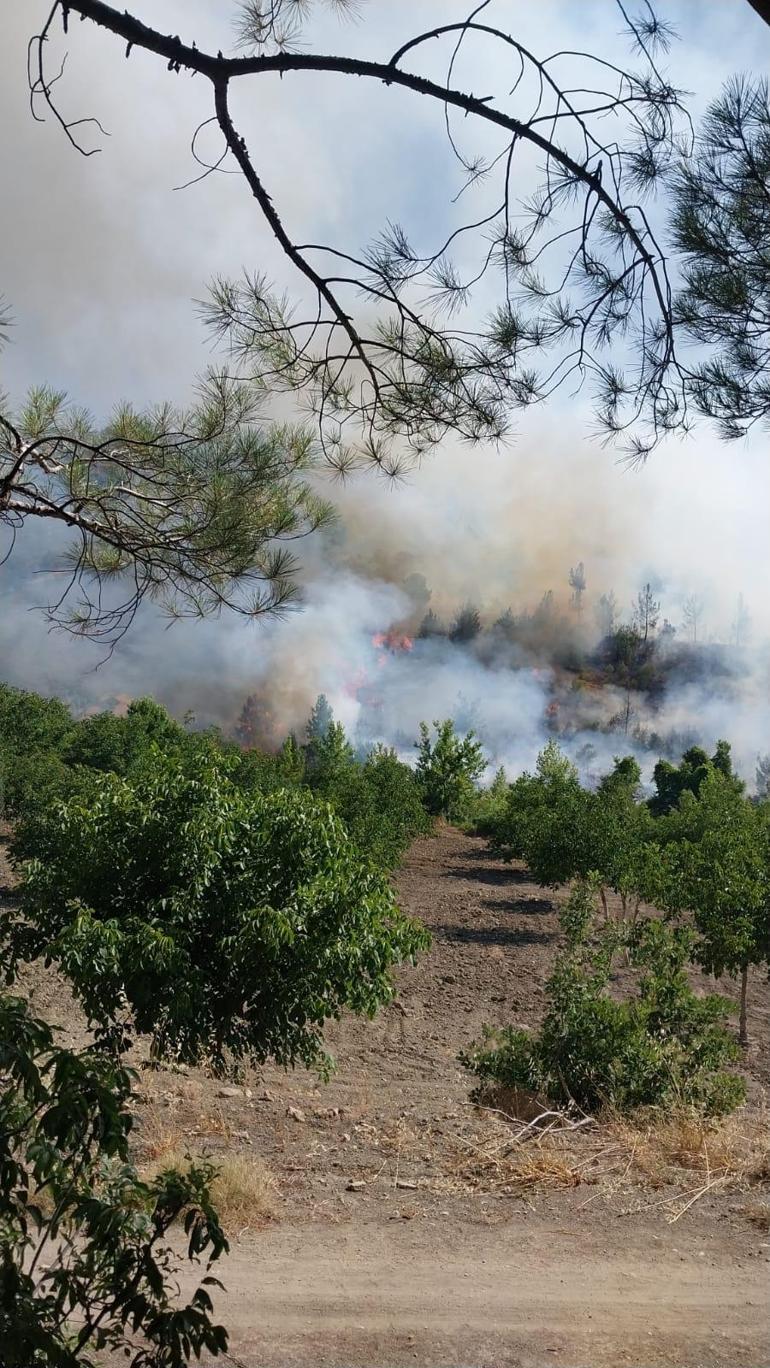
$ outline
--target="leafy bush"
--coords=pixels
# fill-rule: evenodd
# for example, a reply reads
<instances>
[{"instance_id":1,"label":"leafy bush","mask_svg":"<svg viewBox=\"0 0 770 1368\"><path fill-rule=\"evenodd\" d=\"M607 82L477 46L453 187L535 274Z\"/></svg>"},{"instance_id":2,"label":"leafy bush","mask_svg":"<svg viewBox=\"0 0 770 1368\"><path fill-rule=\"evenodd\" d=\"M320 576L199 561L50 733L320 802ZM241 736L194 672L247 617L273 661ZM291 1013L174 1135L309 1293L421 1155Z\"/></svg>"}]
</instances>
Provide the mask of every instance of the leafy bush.
<instances>
[{"instance_id":1,"label":"leafy bush","mask_svg":"<svg viewBox=\"0 0 770 1368\"><path fill-rule=\"evenodd\" d=\"M505 858L523 858L537 882L553 887L595 872L599 877L599 889L606 914L608 888L619 894L624 916L629 904L635 917L642 897L657 887L658 861L655 823L647 806L638 801L639 766L632 757L617 758L612 771L601 780L596 793L581 788L576 768L552 740L539 755L535 775L524 774L509 789L500 815L491 825L491 844Z\"/></svg>"},{"instance_id":2,"label":"leafy bush","mask_svg":"<svg viewBox=\"0 0 770 1368\"><path fill-rule=\"evenodd\" d=\"M538 757L535 775L524 773L509 788L504 810L492 836L493 847L506 859L521 858L525 860L535 879L545 885L556 886L588 868L589 834L588 793L580 787L577 769L560 750L555 742L551 740Z\"/></svg>"},{"instance_id":3,"label":"leafy bush","mask_svg":"<svg viewBox=\"0 0 770 1368\"><path fill-rule=\"evenodd\" d=\"M539 1033L513 1028L487 1032L460 1059L480 1081L481 1087L500 1086L527 1090L561 1104L575 1103L589 1112L608 1104L625 1111L644 1105L680 1102L717 1114L734 1109L744 1098L744 1081L722 1067L739 1053L724 1024L730 1004L719 996L697 997L689 986L685 968L692 949L693 933L683 928L673 928L654 918L627 929L606 926L597 934L595 926L595 882L577 884L561 915L568 946L558 959L548 986L548 1009ZM622 946L628 949L632 965L640 971L635 998L617 1002L608 991L614 958Z\"/></svg>"},{"instance_id":4,"label":"leafy bush","mask_svg":"<svg viewBox=\"0 0 770 1368\"><path fill-rule=\"evenodd\" d=\"M171 1225L184 1213L188 1260L198 1262L204 1254L209 1267L228 1247L208 1192L216 1171L208 1162L164 1171L150 1183L141 1182L128 1156L130 1074L107 1047L107 1041L78 1052L55 1045L49 1025L32 1017L24 1000L0 994L0 1233L0 1338L4 1368L89 1368L94 1353L119 1352L136 1368L152 1363L179 1368L204 1350L214 1355L227 1348L227 1333L211 1319L212 1304L206 1287L217 1281L207 1275L187 1303L178 1299L177 1274L180 1262L166 1239Z\"/></svg>"},{"instance_id":5,"label":"leafy bush","mask_svg":"<svg viewBox=\"0 0 770 1368\"><path fill-rule=\"evenodd\" d=\"M299 792L245 793L232 782L228 758L202 752L184 762L156 751L154 763L134 782L111 775L95 776L87 802L75 798L28 817L19 827L14 848L16 859L26 858L20 914L7 911L0 925L11 965L43 956L60 964L93 1021L108 1022L123 999L131 1007L138 1030L152 1035L155 1050L193 1060L206 1053L220 1070L227 1056L323 1064L322 1032L325 1021L346 1007L369 1015L392 995L390 967L426 946L426 932L399 912L389 881L361 856L331 807Z\"/></svg>"},{"instance_id":6,"label":"leafy bush","mask_svg":"<svg viewBox=\"0 0 770 1368\"><path fill-rule=\"evenodd\" d=\"M658 823L663 850L656 893L659 904L671 913L690 912L701 935L695 954L704 969L716 975L738 971L741 975L740 1037L743 1044L748 1042L747 985L749 967L770 961L770 810L745 798L732 775L713 765L700 782L697 796L685 789L676 808Z\"/></svg>"},{"instance_id":7,"label":"leafy bush","mask_svg":"<svg viewBox=\"0 0 770 1368\"><path fill-rule=\"evenodd\" d=\"M419 752L416 775L426 810L432 815L441 816L453 821L463 820L469 813L475 794L475 784L484 772L485 764L482 747L471 730L462 738L456 734L452 720L434 721L435 740L431 740L430 729L426 723L420 723L420 740L416 745Z\"/></svg>"},{"instance_id":8,"label":"leafy bush","mask_svg":"<svg viewBox=\"0 0 770 1368\"><path fill-rule=\"evenodd\" d=\"M510 787L505 770L502 766L496 772L491 784L486 788L479 790L476 794L468 817L467 828L475 834L491 839L495 839L505 815Z\"/></svg>"},{"instance_id":9,"label":"leafy bush","mask_svg":"<svg viewBox=\"0 0 770 1368\"><path fill-rule=\"evenodd\" d=\"M353 841L379 868L387 870L395 868L413 839L430 831L431 821L422 802L421 791L413 770L397 758L395 752L386 748L378 748L369 755L363 763L344 767L322 791L343 821Z\"/></svg>"},{"instance_id":10,"label":"leafy bush","mask_svg":"<svg viewBox=\"0 0 770 1368\"><path fill-rule=\"evenodd\" d=\"M733 773L730 746L725 740L719 740L714 755L710 758L700 746L693 746L684 752L680 764L676 766L663 759L656 764L652 775L657 793L649 800L650 811L656 816L664 816L676 808L684 793L688 793L697 796L707 776L715 770L731 783L736 792L743 792L743 785Z\"/></svg>"},{"instance_id":11,"label":"leafy bush","mask_svg":"<svg viewBox=\"0 0 770 1368\"><path fill-rule=\"evenodd\" d=\"M69 710L63 702L56 698L48 698L4 684L0 684L0 742L17 753L41 752L51 750L58 751L62 749L73 727L73 722Z\"/></svg>"},{"instance_id":12,"label":"leafy bush","mask_svg":"<svg viewBox=\"0 0 770 1368\"><path fill-rule=\"evenodd\" d=\"M38 807L47 805L70 792L73 786L73 771L60 758L55 751L32 751L20 754L0 745L0 816L16 818Z\"/></svg>"},{"instance_id":13,"label":"leafy bush","mask_svg":"<svg viewBox=\"0 0 770 1368\"><path fill-rule=\"evenodd\" d=\"M208 733L189 735L158 703L146 698L132 701L123 717L108 711L76 721L61 701L0 685L0 813L15 818L67 795L86 782L86 770L127 774L141 767L157 747L182 751L205 745Z\"/></svg>"},{"instance_id":14,"label":"leafy bush","mask_svg":"<svg viewBox=\"0 0 770 1368\"><path fill-rule=\"evenodd\" d=\"M62 756L66 763L119 774L124 774L143 762L151 747L167 749L178 747L185 740L185 731L168 714L164 708L148 697L131 701L124 717L111 712L105 712L85 718L75 724L72 734Z\"/></svg>"}]
</instances>

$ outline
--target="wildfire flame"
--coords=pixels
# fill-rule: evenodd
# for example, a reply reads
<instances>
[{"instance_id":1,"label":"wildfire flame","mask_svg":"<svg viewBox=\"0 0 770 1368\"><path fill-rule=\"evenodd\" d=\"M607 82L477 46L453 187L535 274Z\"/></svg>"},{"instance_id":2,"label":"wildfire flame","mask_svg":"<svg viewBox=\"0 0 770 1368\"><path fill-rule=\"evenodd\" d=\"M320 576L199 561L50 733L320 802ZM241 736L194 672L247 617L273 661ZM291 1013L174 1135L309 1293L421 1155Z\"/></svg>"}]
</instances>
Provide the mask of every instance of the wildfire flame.
<instances>
[{"instance_id":1,"label":"wildfire flame","mask_svg":"<svg viewBox=\"0 0 770 1368\"><path fill-rule=\"evenodd\" d=\"M372 645L379 650L387 650L393 653L409 652L413 649L414 641L410 636L395 629L390 629L386 631L375 633L372 638Z\"/></svg>"}]
</instances>

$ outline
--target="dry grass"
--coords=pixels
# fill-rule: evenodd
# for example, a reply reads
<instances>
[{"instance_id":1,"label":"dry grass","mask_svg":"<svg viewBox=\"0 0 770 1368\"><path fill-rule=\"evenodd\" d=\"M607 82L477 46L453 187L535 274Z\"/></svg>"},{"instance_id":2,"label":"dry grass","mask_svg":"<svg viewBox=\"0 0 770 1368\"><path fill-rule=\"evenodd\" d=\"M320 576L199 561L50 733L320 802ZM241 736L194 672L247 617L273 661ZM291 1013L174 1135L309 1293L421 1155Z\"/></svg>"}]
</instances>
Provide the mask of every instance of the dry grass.
<instances>
[{"instance_id":1,"label":"dry grass","mask_svg":"<svg viewBox=\"0 0 770 1368\"><path fill-rule=\"evenodd\" d=\"M275 1215L277 1204L277 1187L270 1169L258 1156L240 1152L212 1155L217 1172L211 1186L212 1200L227 1233L239 1237L248 1231L261 1228ZM140 1166L142 1178L150 1179L162 1170L173 1167L183 1171L195 1160L202 1157L188 1149L168 1150L153 1160Z\"/></svg>"},{"instance_id":2,"label":"dry grass","mask_svg":"<svg viewBox=\"0 0 770 1368\"><path fill-rule=\"evenodd\" d=\"M705 1118L691 1111L667 1112L652 1110L630 1118L612 1114L604 1119L604 1128L630 1157L634 1171L655 1189L682 1178L683 1170L710 1183L718 1182L735 1190L762 1184L770 1179L770 1132L766 1113L740 1113L722 1118Z\"/></svg>"},{"instance_id":3,"label":"dry grass","mask_svg":"<svg viewBox=\"0 0 770 1368\"><path fill-rule=\"evenodd\" d=\"M676 1222L707 1193L760 1191L770 1177L770 1133L764 1113L746 1112L722 1119L707 1119L691 1111L669 1112L651 1110L629 1118L611 1112L591 1120L551 1111L530 1116L530 1099L525 1099L527 1119L513 1119L510 1109L476 1107L472 1125L448 1132L443 1128L436 1133L402 1118L394 1128L380 1129L369 1124L353 1128L367 1131L367 1139L383 1158L363 1179L367 1185L398 1186L399 1177L414 1179L417 1187L436 1193L476 1195L489 1194L524 1196L582 1186L592 1189L582 1205L601 1199L613 1205L619 1215L658 1207L667 1221Z\"/></svg>"},{"instance_id":4,"label":"dry grass","mask_svg":"<svg viewBox=\"0 0 770 1368\"><path fill-rule=\"evenodd\" d=\"M164 1113L150 1109L143 1115L138 1137L138 1167L143 1178L150 1179L162 1170L173 1167L185 1170L191 1161L199 1158L206 1151L218 1170L211 1188L212 1198L227 1233L238 1236L263 1226L276 1214L278 1196L276 1182L269 1168L259 1156L236 1150L207 1152L204 1144L190 1144L192 1136L199 1140L212 1134L225 1139L229 1138L230 1129L220 1112L201 1116L199 1126L182 1128L178 1121Z\"/></svg>"}]
</instances>

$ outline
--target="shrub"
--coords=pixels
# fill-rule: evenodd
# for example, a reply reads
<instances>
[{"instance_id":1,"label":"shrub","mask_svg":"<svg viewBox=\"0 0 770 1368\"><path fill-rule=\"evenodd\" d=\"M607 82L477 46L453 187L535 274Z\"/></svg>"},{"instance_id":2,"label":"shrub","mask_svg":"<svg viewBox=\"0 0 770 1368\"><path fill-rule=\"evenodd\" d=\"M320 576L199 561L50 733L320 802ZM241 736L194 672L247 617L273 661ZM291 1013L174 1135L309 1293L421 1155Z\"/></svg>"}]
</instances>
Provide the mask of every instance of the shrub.
<instances>
[{"instance_id":1,"label":"shrub","mask_svg":"<svg viewBox=\"0 0 770 1368\"><path fill-rule=\"evenodd\" d=\"M423 805L420 788L413 770L397 758L394 751L379 747L367 757L363 764L346 766L326 788L325 795L344 822L353 841L379 868L387 870L395 868L413 839L430 830L431 820Z\"/></svg>"},{"instance_id":2,"label":"shrub","mask_svg":"<svg viewBox=\"0 0 770 1368\"><path fill-rule=\"evenodd\" d=\"M19 960L41 957L60 964L93 1021L108 1022L124 1000L132 1010L137 1030L152 1035L155 1052L175 1052L188 1061L207 1054L217 1069L226 1067L226 1056L323 1065L322 1032L325 1021L346 1007L369 1015L392 995L390 966L417 953L427 942L425 930L399 913L390 884L358 851L331 807L299 792L245 793L232 782L228 758L202 752L183 762L156 752L154 765L133 782L111 775L96 775L87 802L76 798L30 816L19 828L14 847L16 859L26 858L20 913L6 910L0 929L7 946L11 974Z\"/></svg>"},{"instance_id":3,"label":"shrub","mask_svg":"<svg viewBox=\"0 0 770 1368\"><path fill-rule=\"evenodd\" d=\"M475 794L475 784L484 772L485 764L482 747L471 730L462 738L456 734L452 720L434 722L435 740L431 740L430 731L426 723L420 723L420 740L416 745L419 752L416 775L426 810L432 815L441 816L453 821L463 820L470 810Z\"/></svg>"},{"instance_id":4,"label":"shrub","mask_svg":"<svg viewBox=\"0 0 770 1368\"><path fill-rule=\"evenodd\" d=\"M580 785L576 768L560 750L555 742L551 740L538 757L535 775L525 773L510 786L503 814L493 834L493 846L505 859L523 858L537 882L552 886L565 882L577 872L585 872L588 867L588 794Z\"/></svg>"},{"instance_id":5,"label":"shrub","mask_svg":"<svg viewBox=\"0 0 770 1368\"><path fill-rule=\"evenodd\" d=\"M467 824L470 831L477 835L493 840L497 838L506 810L510 787L505 770L502 766L496 772L491 784L486 788L477 792L470 811Z\"/></svg>"},{"instance_id":6,"label":"shrub","mask_svg":"<svg viewBox=\"0 0 770 1368\"><path fill-rule=\"evenodd\" d=\"M65 796L73 788L73 772L60 758L55 751L32 751L20 754L0 746L0 816L18 818L38 807L49 805L57 798Z\"/></svg>"},{"instance_id":7,"label":"shrub","mask_svg":"<svg viewBox=\"0 0 770 1368\"><path fill-rule=\"evenodd\" d=\"M744 1099L743 1081L722 1067L737 1055L737 1046L723 1026L731 1004L718 996L697 997L690 988L685 968L693 945L692 933L651 918L631 928L606 927L598 934L595 927L595 883L580 882L573 891L561 916L568 943L548 983L548 1008L539 1033L513 1028L485 1032L484 1038L461 1056L461 1061L480 1080L481 1088L495 1086L528 1090L563 1105L573 1103L590 1112L609 1104L622 1112L646 1105L674 1102L689 1104L714 1114L731 1110ZM639 974L635 998L620 1003L608 991L614 957L625 946Z\"/></svg>"},{"instance_id":8,"label":"shrub","mask_svg":"<svg viewBox=\"0 0 770 1368\"><path fill-rule=\"evenodd\" d=\"M16 753L39 752L62 749L73 727L72 717L66 705L58 698L48 698L4 684L0 684L0 741Z\"/></svg>"},{"instance_id":9,"label":"shrub","mask_svg":"<svg viewBox=\"0 0 770 1368\"><path fill-rule=\"evenodd\" d=\"M66 763L124 775L133 768L143 763L151 748L156 747L166 750L180 746L186 737L184 729L170 717L164 708L148 697L131 701L124 717L112 712L103 712L83 719L75 724L71 736L63 754Z\"/></svg>"}]
</instances>

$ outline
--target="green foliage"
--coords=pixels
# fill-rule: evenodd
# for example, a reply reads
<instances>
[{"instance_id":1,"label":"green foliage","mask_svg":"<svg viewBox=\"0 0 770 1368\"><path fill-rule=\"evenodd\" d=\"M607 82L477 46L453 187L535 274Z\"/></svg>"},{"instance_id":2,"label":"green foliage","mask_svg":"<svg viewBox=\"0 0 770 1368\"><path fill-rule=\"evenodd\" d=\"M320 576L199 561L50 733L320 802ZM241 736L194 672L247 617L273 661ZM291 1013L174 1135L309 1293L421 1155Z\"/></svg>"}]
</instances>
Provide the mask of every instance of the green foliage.
<instances>
[{"instance_id":1,"label":"green foliage","mask_svg":"<svg viewBox=\"0 0 770 1368\"><path fill-rule=\"evenodd\" d=\"M362 764L346 765L324 791L326 797L343 821L355 845L381 869L389 870L396 866L414 838L429 831L432 824L423 804L421 790L413 770L398 759L394 751L383 747L374 750Z\"/></svg>"},{"instance_id":2,"label":"green foliage","mask_svg":"<svg viewBox=\"0 0 770 1368\"><path fill-rule=\"evenodd\" d=\"M441 816L453 821L461 820L468 814L474 799L475 785L486 767L482 747L471 730L462 738L456 734L453 722L449 720L434 722L435 740L431 739L429 726L425 723L420 723L420 740L416 745L419 753L416 775L426 810L434 816Z\"/></svg>"},{"instance_id":3,"label":"green foliage","mask_svg":"<svg viewBox=\"0 0 770 1368\"><path fill-rule=\"evenodd\" d=\"M207 1273L189 1301L178 1296L177 1278L183 1262L169 1243L168 1231L184 1215L187 1260L209 1266L228 1248L209 1194L215 1170L208 1162L166 1171L149 1184L141 1181L128 1156L131 1075L107 1045L121 1044L114 1038L77 1052L55 1044L50 1026L32 1016L24 1000L3 993L0 997L0 1231L0 1341L4 1368L88 1368L112 1350L136 1368L153 1364L179 1368L204 1351L216 1356L227 1347L227 1331L213 1322L209 1286L221 1284Z\"/></svg>"},{"instance_id":4,"label":"green foliage","mask_svg":"<svg viewBox=\"0 0 770 1368\"><path fill-rule=\"evenodd\" d=\"M155 1051L192 1060L207 1055L218 1070L232 1057L323 1065L323 1024L346 1008L370 1015L393 994L389 968L426 945L425 931L398 911L390 884L359 852L331 808L299 792L248 793L235 786L228 758L203 752L182 760L159 752L135 781L97 774L86 803L76 798L32 815L19 827L15 843L16 858L25 858L21 913L7 912L0 926L11 964L43 956L60 964L93 1021L108 1022L122 1001L131 1008L137 1030L152 1036Z\"/></svg>"},{"instance_id":5,"label":"green foliage","mask_svg":"<svg viewBox=\"0 0 770 1368\"><path fill-rule=\"evenodd\" d=\"M675 320L699 345L699 358L688 374L688 389L698 409L717 420L722 437L736 438L770 414L770 392L767 381L769 329L770 277L767 246L770 236L770 103L767 80L735 77L708 109L698 134L693 154L679 157L674 178L672 226L674 244L682 256L682 286L675 299Z\"/></svg>"},{"instance_id":6,"label":"green foliage","mask_svg":"<svg viewBox=\"0 0 770 1368\"><path fill-rule=\"evenodd\" d=\"M180 746L185 738L185 732L158 703L148 697L131 701L124 717L111 712L105 712L88 717L75 724L70 739L63 752L65 763L118 774L126 774L136 765L141 763L152 745L167 749Z\"/></svg>"},{"instance_id":7,"label":"green foliage","mask_svg":"<svg viewBox=\"0 0 770 1368\"><path fill-rule=\"evenodd\" d=\"M504 767L500 766L497 770L491 783L488 787L477 792L467 823L469 829L478 835L492 838L498 830L506 809L510 785Z\"/></svg>"},{"instance_id":8,"label":"green foliage","mask_svg":"<svg viewBox=\"0 0 770 1368\"><path fill-rule=\"evenodd\" d=\"M595 926L595 881L578 883L561 916L567 944L549 981L546 1016L538 1033L512 1028L486 1032L460 1059L480 1081L481 1088L499 1086L525 1089L559 1104L575 1104L590 1112L609 1104L623 1111L646 1105L684 1103L715 1114L731 1110L744 1098L743 1080L722 1067L737 1055L737 1046L723 1026L730 1004L717 996L696 997L689 985L685 968L692 948L692 932L651 919L623 929L606 925L598 933ZM614 960L623 946L638 973L635 996L621 1003L610 995L609 986Z\"/></svg>"},{"instance_id":9,"label":"green foliage","mask_svg":"<svg viewBox=\"0 0 770 1368\"><path fill-rule=\"evenodd\" d=\"M737 792L742 792L743 785L733 774L729 743L720 739L717 743L715 753L710 759L702 747L694 746L684 752L680 764L676 766L665 760L659 760L652 774L657 793L649 802L650 811L656 816L664 816L677 806L684 793L698 794L703 783L711 770L715 769L732 782Z\"/></svg>"},{"instance_id":10,"label":"green foliage","mask_svg":"<svg viewBox=\"0 0 770 1368\"><path fill-rule=\"evenodd\" d=\"M20 753L4 745L0 745L0 815L12 818L19 816L35 807L43 806L72 791L75 780L72 769L61 760L55 751L35 751Z\"/></svg>"},{"instance_id":11,"label":"green foliage","mask_svg":"<svg viewBox=\"0 0 770 1368\"><path fill-rule=\"evenodd\" d=\"M6 512L24 521L40 517L57 519L74 535L69 552L71 578L59 603L48 612L52 621L114 644L130 626L143 599L152 598L168 616L198 618L227 608L249 618L281 607L296 594L296 562L288 543L328 522L332 512L311 487L308 477L315 460L312 438L303 428L260 425L257 414L263 398L259 387L213 371L199 379L194 403L184 412L164 403L144 412L122 404L106 425L97 428L84 410L71 407L65 395L44 386L32 390L18 412L10 411L1 399L4 440L0 450L0 475Z\"/></svg>"},{"instance_id":12,"label":"green foliage","mask_svg":"<svg viewBox=\"0 0 770 1368\"><path fill-rule=\"evenodd\" d=\"M505 858L523 858L536 880L548 886L554 886L591 867L587 847L588 826L587 813L589 795L580 786L577 770L559 748L555 741L550 741L538 757L535 775L524 773L509 788L505 808L492 837L493 847Z\"/></svg>"},{"instance_id":13,"label":"green foliage","mask_svg":"<svg viewBox=\"0 0 770 1368\"><path fill-rule=\"evenodd\" d=\"M0 740L19 753L43 752L49 750L58 751L62 749L72 729L73 723L69 710L59 698L45 698L35 693L15 688L6 684L0 684Z\"/></svg>"},{"instance_id":14,"label":"green foliage","mask_svg":"<svg viewBox=\"0 0 770 1368\"><path fill-rule=\"evenodd\" d=\"M57 698L47 698L0 683L0 814L12 817L23 811L31 803L40 803L67 790L70 775L60 756L68 741L74 724L66 705Z\"/></svg>"},{"instance_id":15,"label":"green foliage","mask_svg":"<svg viewBox=\"0 0 770 1368\"><path fill-rule=\"evenodd\" d=\"M139 770L156 747L180 752L210 745L213 739L207 732L191 736L156 702L146 697L132 701L123 717L108 711L76 721L62 702L0 684L0 810L15 818L87 786L88 770L125 774Z\"/></svg>"},{"instance_id":16,"label":"green foliage","mask_svg":"<svg viewBox=\"0 0 770 1368\"><path fill-rule=\"evenodd\" d=\"M314 735L306 747L306 771L307 781L312 789L325 797L330 794L353 766L355 762L355 752L347 739L343 724L331 720L323 734Z\"/></svg>"},{"instance_id":17,"label":"green foliage","mask_svg":"<svg viewBox=\"0 0 770 1368\"><path fill-rule=\"evenodd\" d=\"M692 911L701 937L696 954L704 969L717 975L767 960L770 955L770 826L767 809L749 802L739 791L734 779L713 766L701 782L697 797L687 791L662 826L664 877L661 888L661 904L671 912Z\"/></svg>"},{"instance_id":18,"label":"green foliage","mask_svg":"<svg viewBox=\"0 0 770 1368\"><path fill-rule=\"evenodd\" d=\"M325 694L320 694L317 698L310 715L306 729L307 740L311 745L315 741L325 737L330 726L335 721L332 709Z\"/></svg>"}]
</instances>

